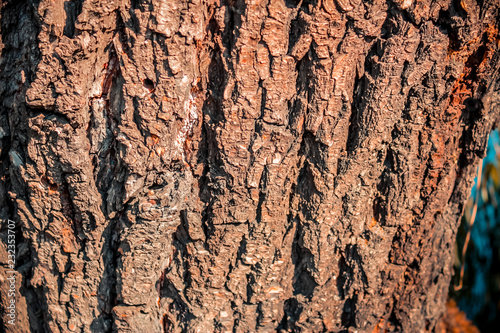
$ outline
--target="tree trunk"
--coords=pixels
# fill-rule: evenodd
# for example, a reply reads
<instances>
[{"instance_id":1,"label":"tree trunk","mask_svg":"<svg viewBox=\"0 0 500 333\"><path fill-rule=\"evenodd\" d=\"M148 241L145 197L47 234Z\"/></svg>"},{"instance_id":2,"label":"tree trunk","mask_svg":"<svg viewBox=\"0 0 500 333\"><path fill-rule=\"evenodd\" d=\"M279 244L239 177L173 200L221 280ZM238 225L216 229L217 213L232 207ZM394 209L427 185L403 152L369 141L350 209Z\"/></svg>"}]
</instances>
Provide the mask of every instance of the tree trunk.
<instances>
[{"instance_id":1,"label":"tree trunk","mask_svg":"<svg viewBox=\"0 0 500 333\"><path fill-rule=\"evenodd\" d=\"M2 219L1 258L3 329L14 332L409 332L440 331L451 277L455 233L489 133L499 117L500 2L492 0L188 0L11 0L1 4L0 215ZM8 310L8 218L16 223L16 326L9 324Z\"/></svg>"}]
</instances>

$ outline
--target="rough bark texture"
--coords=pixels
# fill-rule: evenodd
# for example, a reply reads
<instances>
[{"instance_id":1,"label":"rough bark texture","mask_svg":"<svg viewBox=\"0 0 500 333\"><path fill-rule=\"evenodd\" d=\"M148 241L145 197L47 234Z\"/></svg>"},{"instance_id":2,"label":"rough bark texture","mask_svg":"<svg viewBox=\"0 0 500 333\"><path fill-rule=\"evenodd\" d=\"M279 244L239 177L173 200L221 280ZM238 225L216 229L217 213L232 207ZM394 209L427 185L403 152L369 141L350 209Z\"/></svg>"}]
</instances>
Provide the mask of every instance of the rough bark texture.
<instances>
[{"instance_id":1,"label":"rough bark texture","mask_svg":"<svg viewBox=\"0 0 500 333\"><path fill-rule=\"evenodd\" d=\"M19 0L1 2L0 108L0 216L17 222L18 332L283 332L391 331L408 332L440 331L451 274L452 252L457 225L488 135L499 115L500 2L492 0L188 0ZM1 259L6 258L6 225L2 222ZM3 327L11 332L4 313ZM7 296L2 282L3 308Z\"/></svg>"}]
</instances>

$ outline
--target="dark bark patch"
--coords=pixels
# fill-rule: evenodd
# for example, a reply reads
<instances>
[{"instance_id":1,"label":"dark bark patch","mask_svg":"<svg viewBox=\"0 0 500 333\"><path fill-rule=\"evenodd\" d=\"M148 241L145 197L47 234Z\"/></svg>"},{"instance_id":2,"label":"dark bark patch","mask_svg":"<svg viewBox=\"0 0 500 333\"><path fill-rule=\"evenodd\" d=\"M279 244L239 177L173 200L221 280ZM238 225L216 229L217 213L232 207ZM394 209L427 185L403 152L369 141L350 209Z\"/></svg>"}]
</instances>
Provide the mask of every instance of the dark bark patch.
<instances>
[{"instance_id":1,"label":"dark bark patch","mask_svg":"<svg viewBox=\"0 0 500 333\"><path fill-rule=\"evenodd\" d=\"M75 23L79 14L81 13L84 0L71 0L64 2L64 9L66 13L66 23L63 31L64 35L70 38L73 38L75 34Z\"/></svg>"}]
</instances>

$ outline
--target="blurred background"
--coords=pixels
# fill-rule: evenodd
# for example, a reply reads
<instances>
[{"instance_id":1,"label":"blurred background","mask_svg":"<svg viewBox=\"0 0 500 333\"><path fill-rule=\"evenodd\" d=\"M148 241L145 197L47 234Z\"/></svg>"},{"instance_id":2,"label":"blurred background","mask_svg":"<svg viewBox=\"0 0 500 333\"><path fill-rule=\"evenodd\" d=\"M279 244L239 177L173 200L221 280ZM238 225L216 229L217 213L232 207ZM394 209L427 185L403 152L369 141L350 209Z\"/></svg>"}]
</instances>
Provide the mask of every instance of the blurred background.
<instances>
[{"instance_id":1,"label":"blurred background","mask_svg":"<svg viewBox=\"0 0 500 333\"><path fill-rule=\"evenodd\" d=\"M500 322L498 314L500 309L500 138L498 128L490 134L487 150L487 155L478 170L481 174L481 179L476 178L475 184L468 199L457 236L455 262L455 275L450 288L450 298L456 301L460 310L464 311L482 333L500 332ZM463 256L464 246L468 246Z\"/></svg>"}]
</instances>

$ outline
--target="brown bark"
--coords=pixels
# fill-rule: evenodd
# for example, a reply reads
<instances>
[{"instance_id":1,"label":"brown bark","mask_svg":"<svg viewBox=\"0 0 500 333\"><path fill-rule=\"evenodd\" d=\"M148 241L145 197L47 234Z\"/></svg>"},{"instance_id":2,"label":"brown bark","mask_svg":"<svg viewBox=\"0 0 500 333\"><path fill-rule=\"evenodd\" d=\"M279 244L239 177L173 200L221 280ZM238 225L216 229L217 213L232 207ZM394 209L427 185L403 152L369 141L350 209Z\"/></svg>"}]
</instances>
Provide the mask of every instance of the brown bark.
<instances>
[{"instance_id":1,"label":"brown bark","mask_svg":"<svg viewBox=\"0 0 500 333\"><path fill-rule=\"evenodd\" d=\"M236 332L439 331L452 272L451 263L456 228L488 135L499 116L500 2L477 0L315 0L122 0L27 0L2 2L1 13L0 216L17 222L18 332ZM6 228L2 222L1 259L7 257ZM11 331L4 312L3 327Z\"/></svg>"}]
</instances>

